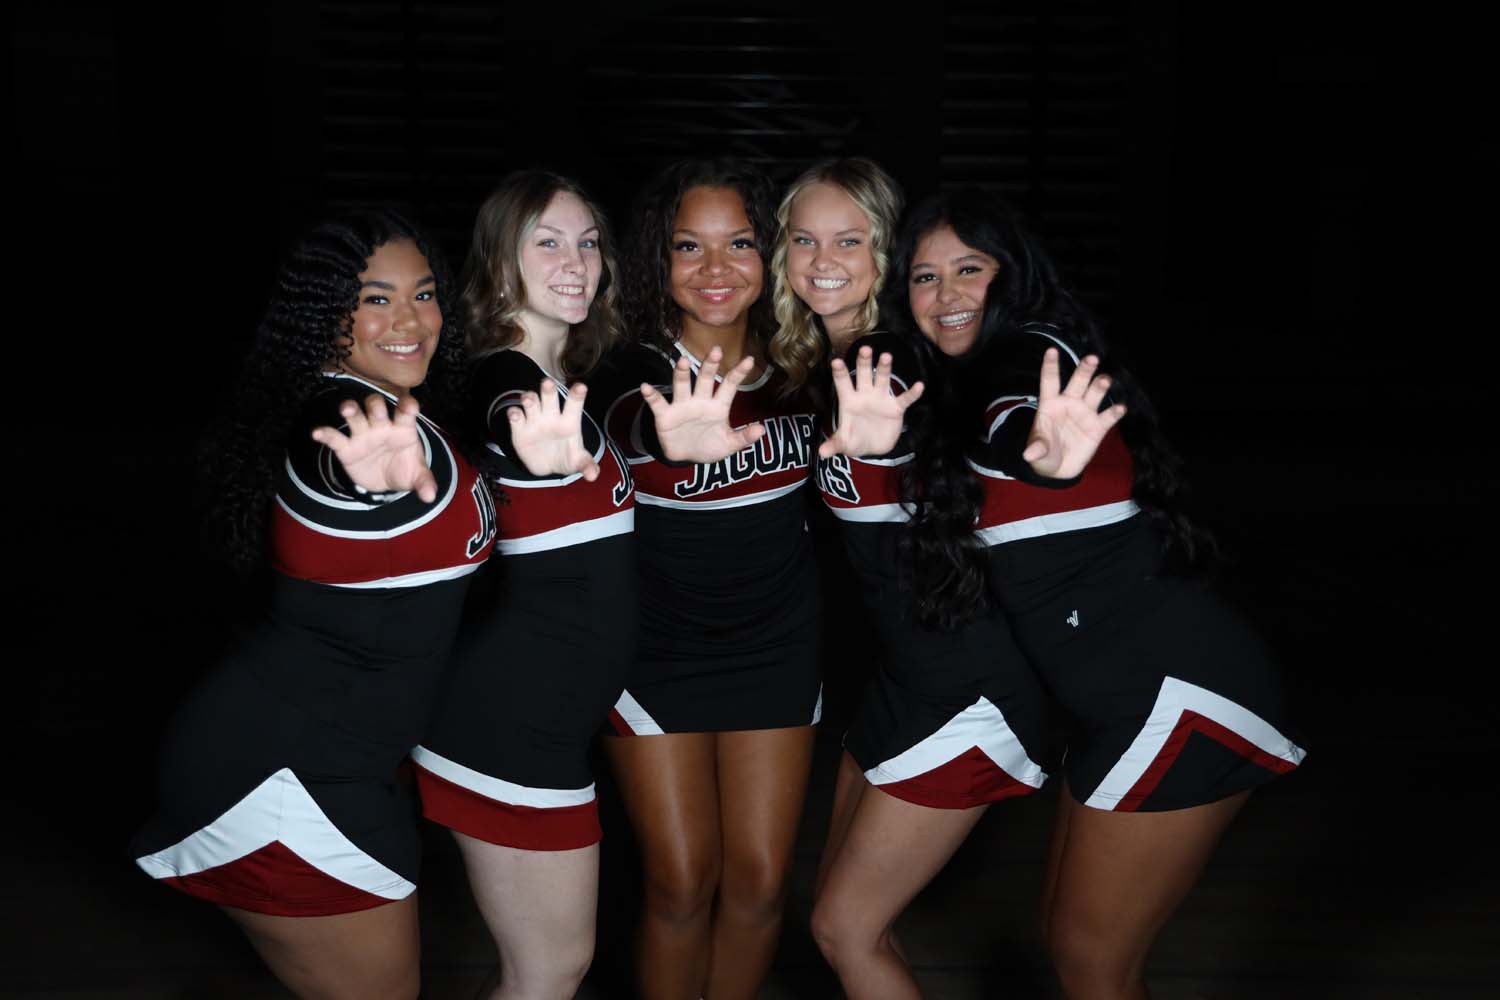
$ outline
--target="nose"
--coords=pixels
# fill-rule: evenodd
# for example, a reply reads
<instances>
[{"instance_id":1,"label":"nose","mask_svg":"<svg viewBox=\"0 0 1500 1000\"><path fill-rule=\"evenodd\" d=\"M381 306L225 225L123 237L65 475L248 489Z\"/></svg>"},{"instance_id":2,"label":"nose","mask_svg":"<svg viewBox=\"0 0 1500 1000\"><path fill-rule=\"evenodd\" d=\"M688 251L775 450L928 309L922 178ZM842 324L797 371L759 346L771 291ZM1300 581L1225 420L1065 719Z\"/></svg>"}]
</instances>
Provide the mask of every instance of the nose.
<instances>
[{"instance_id":1,"label":"nose","mask_svg":"<svg viewBox=\"0 0 1500 1000\"><path fill-rule=\"evenodd\" d=\"M960 298L960 294L957 288L951 285L944 284L939 289L936 299L939 304L946 305L955 302Z\"/></svg>"},{"instance_id":2,"label":"nose","mask_svg":"<svg viewBox=\"0 0 1500 1000\"><path fill-rule=\"evenodd\" d=\"M582 273L584 269L581 253L576 246L571 246L567 249L563 262L563 266L564 270L574 273Z\"/></svg>"},{"instance_id":3,"label":"nose","mask_svg":"<svg viewBox=\"0 0 1500 1000\"><path fill-rule=\"evenodd\" d=\"M812 261L812 266L814 270L827 270L833 263L831 258L825 245L820 244L814 248L814 255Z\"/></svg>"},{"instance_id":4,"label":"nose","mask_svg":"<svg viewBox=\"0 0 1500 1000\"><path fill-rule=\"evenodd\" d=\"M710 248L705 253L703 269L708 274L719 274L727 271L727 264L724 256L720 251Z\"/></svg>"}]
</instances>

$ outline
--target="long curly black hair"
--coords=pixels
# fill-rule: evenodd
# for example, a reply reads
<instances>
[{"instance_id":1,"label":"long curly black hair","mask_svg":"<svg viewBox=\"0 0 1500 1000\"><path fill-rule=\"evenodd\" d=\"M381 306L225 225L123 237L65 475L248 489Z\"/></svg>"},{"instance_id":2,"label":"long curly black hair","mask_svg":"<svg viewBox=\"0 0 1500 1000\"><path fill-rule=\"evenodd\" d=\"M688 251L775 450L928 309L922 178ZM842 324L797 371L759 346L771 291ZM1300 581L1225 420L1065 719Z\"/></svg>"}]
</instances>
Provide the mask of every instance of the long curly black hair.
<instances>
[{"instance_id":1,"label":"long curly black hair","mask_svg":"<svg viewBox=\"0 0 1500 1000\"><path fill-rule=\"evenodd\" d=\"M979 426L979 395L966 391L965 371L978 371L1033 323L1049 323L1081 355L1096 354L1112 380L1111 396L1129 409L1119 428L1134 460L1134 499L1162 526L1166 547L1189 564L1200 560L1215 548L1211 537L1188 518L1181 508L1185 486L1179 458L1162 436L1157 411L1118 356L1112 353L1090 311L1067 289L1050 257L1009 207L978 188L967 188L928 197L910 211L893 252L893 272L888 288L893 327L915 350L928 388L927 399L907 416L915 457L903 472L903 499L915 509L903 540L912 579L917 618L930 626L950 628L972 617L987 604L985 548L972 531L983 499L982 487L963 456L968 433ZM910 267L919 241L946 224L964 244L994 257L1001 265L987 292L980 333L968 351L954 359L944 355L918 331L910 315Z\"/></svg>"},{"instance_id":2,"label":"long curly black hair","mask_svg":"<svg viewBox=\"0 0 1500 1000\"><path fill-rule=\"evenodd\" d=\"M456 283L436 246L412 222L390 209L369 209L319 224L304 235L285 257L273 285L265 313L254 334L228 412L202 448L204 525L208 547L237 571L249 572L263 565L268 516L278 466L283 461L287 435L305 403L323 385L323 371L340 369L350 353L352 316L359 304L360 274L375 251L389 241L410 240L427 259L436 282L436 295L444 321L425 382L413 392L426 415L452 425L463 404L465 314Z\"/></svg>"},{"instance_id":3,"label":"long curly black hair","mask_svg":"<svg viewBox=\"0 0 1500 1000\"><path fill-rule=\"evenodd\" d=\"M676 161L650 180L637 195L632 215L633 225L623 263L623 316L627 339L668 351L681 332L681 310L672 298L670 285L672 233L682 197L691 189L701 187L734 189L740 196L747 216L754 230L757 250L761 256L764 273L762 294L750 308L747 329L749 353L775 361L774 335L777 329L772 310L772 286L771 255L775 246L776 224L770 180L752 165L732 160L714 159ZM801 388L809 372L786 371L788 393Z\"/></svg>"}]
</instances>

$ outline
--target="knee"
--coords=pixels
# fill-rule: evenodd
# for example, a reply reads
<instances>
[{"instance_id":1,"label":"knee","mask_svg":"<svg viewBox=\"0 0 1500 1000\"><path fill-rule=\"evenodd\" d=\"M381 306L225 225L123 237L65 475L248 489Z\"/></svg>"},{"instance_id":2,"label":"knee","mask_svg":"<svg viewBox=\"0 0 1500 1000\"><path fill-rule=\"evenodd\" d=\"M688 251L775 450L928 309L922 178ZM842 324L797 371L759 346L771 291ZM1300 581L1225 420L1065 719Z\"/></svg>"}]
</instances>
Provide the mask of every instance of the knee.
<instances>
[{"instance_id":1,"label":"knee","mask_svg":"<svg viewBox=\"0 0 1500 1000\"><path fill-rule=\"evenodd\" d=\"M654 917L676 923L689 922L705 917L719 887L721 869L717 858L680 859L674 864L649 866L645 874L645 897L647 910Z\"/></svg>"},{"instance_id":2,"label":"knee","mask_svg":"<svg viewBox=\"0 0 1500 1000\"><path fill-rule=\"evenodd\" d=\"M763 922L778 919L783 911L789 888L789 873L786 864L772 858L757 857L726 860L719 890L721 907L732 912L741 919Z\"/></svg>"},{"instance_id":3,"label":"knee","mask_svg":"<svg viewBox=\"0 0 1500 1000\"><path fill-rule=\"evenodd\" d=\"M1066 995L1070 997L1105 997L1126 995L1132 982L1139 977L1140 961L1117 935L1110 932L1108 928L1061 914L1052 914L1044 929L1049 956Z\"/></svg>"},{"instance_id":4,"label":"knee","mask_svg":"<svg viewBox=\"0 0 1500 1000\"><path fill-rule=\"evenodd\" d=\"M859 961L861 957L879 949L884 933L878 929L864 926L858 918L858 910L836 895L824 892L815 901L810 920L810 931L820 951L831 966L836 970Z\"/></svg>"}]
</instances>

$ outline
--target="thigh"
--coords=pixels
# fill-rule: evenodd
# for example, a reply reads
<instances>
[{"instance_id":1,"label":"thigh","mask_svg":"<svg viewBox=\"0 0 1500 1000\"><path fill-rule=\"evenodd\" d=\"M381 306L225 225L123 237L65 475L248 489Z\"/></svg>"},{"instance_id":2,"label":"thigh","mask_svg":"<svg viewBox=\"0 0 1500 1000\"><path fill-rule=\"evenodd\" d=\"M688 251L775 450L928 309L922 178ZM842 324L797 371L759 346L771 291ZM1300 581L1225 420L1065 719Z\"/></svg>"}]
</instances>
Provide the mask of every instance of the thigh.
<instances>
[{"instance_id":1,"label":"thigh","mask_svg":"<svg viewBox=\"0 0 1500 1000\"><path fill-rule=\"evenodd\" d=\"M559 964L575 965L592 955L596 915L599 856L598 844L572 850L534 851L492 844L455 832L476 902L499 948L508 983L547 982L546 969Z\"/></svg>"},{"instance_id":2,"label":"thigh","mask_svg":"<svg viewBox=\"0 0 1500 1000\"><path fill-rule=\"evenodd\" d=\"M1122 813L1092 808L1073 802L1062 808L1065 825L1053 851L1052 866L1045 883L1051 886L1049 935L1063 934L1095 942L1098 951L1142 958L1155 936L1195 882L1228 825L1249 795L1248 791L1205 805L1165 812Z\"/></svg>"},{"instance_id":3,"label":"thigh","mask_svg":"<svg viewBox=\"0 0 1500 1000\"><path fill-rule=\"evenodd\" d=\"M759 880L776 883L783 877L789 863L801 814L811 765L815 731L811 725L791 728L716 733L720 821L722 826L725 865Z\"/></svg>"},{"instance_id":4,"label":"thigh","mask_svg":"<svg viewBox=\"0 0 1500 1000\"><path fill-rule=\"evenodd\" d=\"M331 916L303 917L276 916L225 906L221 908L238 924L275 975L299 996L315 1000L344 1000L416 997L418 991L420 948L416 894L402 900L352 913Z\"/></svg>"},{"instance_id":5,"label":"thigh","mask_svg":"<svg viewBox=\"0 0 1500 1000\"><path fill-rule=\"evenodd\" d=\"M964 809L929 808L891 796L871 786L861 795L840 849L829 864L818 907L827 918L859 937L873 939L888 930L898 915L947 862L988 807L983 805Z\"/></svg>"},{"instance_id":6,"label":"thigh","mask_svg":"<svg viewBox=\"0 0 1500 1000\"><path fill-rule=\"evenodd\" d=\"M707 875L716 876L720 862L719 794L716 766L716 733L679 733L636 737L606 737L603 745L614 769L624 805L642 847L647 881L657 884L677 885L699 881Z\"/></svg>"},{"instance_id":7,"label":"thigh","mask_svg":"<svg viewBox=\"0 0 1500 1000\"><path fill-rule=\"evenodd\" d=\"M820 894L832 861L839 853L863 794L871 787L858 764L846 750L841 755L837 775L827 837L819 864L814 891L815 898Z\"/></svg>"}]
</instances>

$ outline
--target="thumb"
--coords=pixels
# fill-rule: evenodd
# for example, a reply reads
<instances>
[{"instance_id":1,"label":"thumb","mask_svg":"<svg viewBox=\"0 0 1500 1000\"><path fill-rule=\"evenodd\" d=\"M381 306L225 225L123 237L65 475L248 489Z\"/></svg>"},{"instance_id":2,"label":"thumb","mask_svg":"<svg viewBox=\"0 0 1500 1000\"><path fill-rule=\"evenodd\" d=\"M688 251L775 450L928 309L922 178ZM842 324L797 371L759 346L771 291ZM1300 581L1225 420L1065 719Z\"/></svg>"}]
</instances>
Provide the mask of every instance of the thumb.
<instances>
[{"instance_id":1,"label":"thumb","mask_svg":"<svg viewBox=\"0 0 1500 1000\"><path fill-rule=\"evenodd\" d=\"M1033 463L1043 458L1048 454L1049 450L1048 446L1044 440L1038 439L1033 439L1026 447L1022 454L1023 460L1029 463Z\"/></svg>"}]
</instances>

